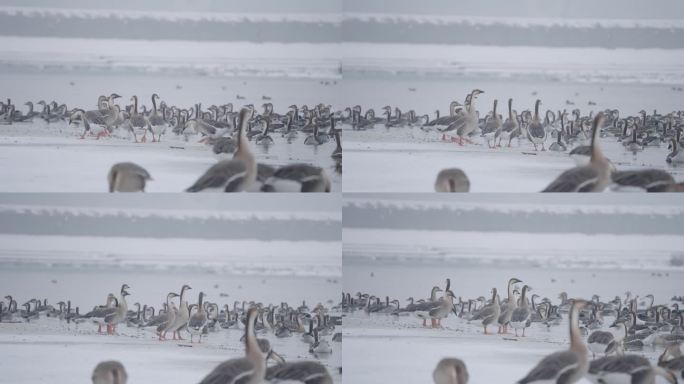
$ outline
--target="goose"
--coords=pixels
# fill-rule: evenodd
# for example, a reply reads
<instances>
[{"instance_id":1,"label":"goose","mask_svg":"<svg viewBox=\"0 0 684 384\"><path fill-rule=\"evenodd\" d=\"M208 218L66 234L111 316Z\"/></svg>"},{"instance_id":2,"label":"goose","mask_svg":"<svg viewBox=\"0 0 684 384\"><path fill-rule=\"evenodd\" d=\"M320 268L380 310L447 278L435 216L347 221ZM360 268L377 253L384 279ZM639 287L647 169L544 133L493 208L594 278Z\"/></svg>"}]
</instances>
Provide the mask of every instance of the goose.
<instances>
[{"instance_id":1,"label":"goose","mask_svg":"<svg viewBox=\"0 0 684 384\"><path fill-rule=\"evenodd\" d=\"M443 358L438 363L433 372L433 378L434 384L467 384L469 378L469 374L466 365L462 360L455 358Z\"/></svg>"},{"instance_id":2,"label":"goose","mask_svg":"<svg viewBox=\"0 0 684 384\"><path fill-rule=\"evenodd\" d=\"M522 329L522 337L525 337L525 329L530 326L531 310L530 310L526 295L527 291L532 290L528 285L524 285L522 290L522 294L520 300L520 306L514 309L511 314L510 321L510 325L514 328L516 337L518 336L518 329Z\"/></svg>"},{"instance_id":3,"label":"goose","mask_svg":"<svg viewBox=\"0 0 684 384\"><path fill-rule=\"evenodd\" d=\"M671 152L667 155L666 160L667 163L674 164L684 163L684 151L680 151L680 144L676 138L671 140L670 148Z\"/></svg>"},{"instance_id":4,"label":"goose","mask_svg":"<svg viewBox=\"0 0 684 384\"><path fill-rule=\"evenodd\" d=\"M128 120L129 128L134 137L134 141L137 143L139 142L137 136L136 131L142 131L143 135L140 142L144 143L148 140L146 136L148 129L149 124L147 120L144 115L140 114L138 111L138 97L134 95L130 98L133 102L133 108L130 116Z\"/></svg>"},{"instance_id":5,"label":"goose","mask_svg":"<svg viewBox=\"0 0 684 384\"><path fill-rule=\"evenodd\" d=\"M498 318L499 328L498 333L508 333L508 324L510 320L513 310L517 307L517 302L514 297L513 289L513 285L523 282L519 279L515 278L511 278L508 282L507 287L507 301L505 305L501 306L500 314Z\"/></svg>"},{"instance_id":6,"label":"goose","mask_svg":"<svg viewBox=\"0 0 684 384\"><path fill-rule=\"evenodd\" d=\"M598 139L600 132L599 128L602 124L603 120L603 113L598 113L594 120L592 128L591 153L590 163L585 166L578 166L570 169L564 172L545 188L542 192L600 192L604 190L608 184L610 180L611 167L608 161L603 155L599 146Z\"/></svg>"},{"instance_id":7,"label":"goose","mask_svg":"<svg viewBox=\"0 0 684 384\"><path fill-rule=\"evenodd\" d=\"M454 301L453 303L454 296L453 292L447 288L444 295L443 300L440 301L438 306L430 310L428 314L431 320L431 325L433 329L436 326L441 326L441 319L446 318L454 309Z\"/></svg>"},{"instance_id":8,"label":"goose","mask_svg":"<svg viewBox=\"0 0 684 384\"><path fill-rule=\"evenodd\" d=\"M272 137L268 134L270 125L270 119L267 118L262 120L264 125L264 127L262 133L256 136L255 143L258 145L266 146L273 145L274 141Z\"/></svg>"},{"instance_id":9,"label":"goose","mask_svg":"<svg viewBox=\"0 0 684 384\"><path fill-rule=\"evenodd\" d=\"M321 363L310 361L302 361L298 362L283 363L268 368L266 372L265 379L270 382L271 381L279 382L280 381L292 381L307 384L333 384L332 378L326 368Z\"/></svg>"},{"instance_id":10,"label":"goose","mask_svg":"<svg viewBox=\"0 0 684 384\"><path fill-rule=\"evenodd\" d=\"M510 147L513 139L519 136L521 131L520 126L518 122L517 112L514 110L512 110L512 103L513 99L509 98L508 102L508 106L509 116L504 122L502 126L501 132L499 136L494 138L499 138L497 147L501 147L501 140L508 140L508 147Z\"/></svg>"},{"instance_id":11,"label":"goose","mask_svg":"<svg viewBox=\"0 0 684 384\"><path fill-rule=\"evenodd\" d=\"M149 129L152 135L152 142L161 141L161 137L165 132L168 125L164 119L164 116L160 114L157 109L156 99L159 98L158 94L154 93L151 98L152 99L153 109L151 113L147 118L148 129ZM155 133L157 134L157 138L155 140Z\"/></svg>"},{"instance_id":12,"label":"goose","mask_svg":"<svg viewBox=\"0 0 684 384\"><path fill-rule=\"evenodd\" d=\"M561 124L560 129L557 133L556 141L550 145L549 150L557 152L564 152L567 150L567 146L562 142L562 137L565 132L565 120L566 112L559 112L559 119Z\"/></svg>"},{"instance_id":13,"label":"goose","mask_svg":"<svg viewBox=\"0 0 684 384\"><path fill-rule=\"evenodd\" d=\"M117 361L102 361L95 367L91 377L93 384L126 384L128 377L127 373L123 365Z\"/></svg>"},{"instance_id":14,"label":"goose","mask_svg":"<svg viewBox=\"0 0 684 384\"><path fill-rule=\"evenodd\" d=\"M463 109L463 105L456 101L451 101L449 108L449 115L440 117L439 114L439 110L435 111L437 115L435 119L426 124L428 126L447 126L453 123L459 116L458 112Z\"/></svg>"},{"instance_id":15,"label":"goose","mask_svg":"<svg viewBox=\"0 0 684 384\"><path fill-rule=\"evenodd\" d=\"M107 334L113 335L116 330L116 326L120 323L125 321L128 309L127 303L125 297L131 295L125 290L130 288L127 284L123 284L120 291L120 299L118 300L118 304L113 312L105 315L104 320L107 326Z\"/></svg>"},{"instance_id":16,"label":"goose","mask_svg":"<svg viewBox=\"0 0 684 384\"><path fill-rule=\"evenodd\" d=\"M587 345L588 349L592 352L592 356L595 358L597 352L598 353L605 355L615 351L617 348L617 342L614 334L610 331L606 331L596 330L591 333L587 339ZM610 327L612 329L616 329L619 327L615 324Z\"/></svg>"},{"instance_id":17,"label":"goose","mask_svg":"<svg viewBox=\"0 0 684 384\"><path fill-rule=\"evenodd\" d=\"M454 123L458 139L459 145L463 145L464 140L472 144L472 142L467 137L478 128L478 116L475 107L475 100L478 95L485 92L478 89L476 89L471 92L470 97L471 95L470 101L466 107L463 120ZM451 130L448 127L447 130Z\"/></svg>"},{"instance_id":18,"label":"goose","mask_svg":"<svg viewBox=\"0 0 684 384\"><path fill-rule=\"evenodd\" d=\"M257 165L255 159L250 150L245 133L249 117L252 111L248 109L241 109L239 117L239 125L237 145L237 149L232 159L220 161L211 167L190 187L185 191L190 192L197 192L207 190L211 190L225 192L240 192L248 189L256 181Z\"/></svg>"},{"instance_id":19,"label":"goose","mask_svg":"<svg viewBox=\"0 0 684 384\"><path fill-rule=\"evenodd\" d=\"M587 357L588 353L587 349L583 342L579 328L579 312L586 305L586 301L582 300L574 300L570 308L569 330L570 336L570 348L567 350L553 353L547 356L543 359L528 373L526 377L516 383L521 384L536 383L540 384L544 383L571 384L577 382L586 375L589 366Z\"/></svg>"},{"instance_id":20,"label":"goose","mask_svg":"<svg viewBox=\"0 0 684 384\"><path fill-rule=\"evenodd\" d=\"M201 340L204 329L207 324L207 314L203 304L204 293L200 292L197 306L198 310L190 316L188 324L188 329L191 335L191 344L193 341L193 336L199 335L199 343L201 343Z\"/></svg>"},{"instance_id":21,"label":"goose","mask_svg":"<svg viewBox=\"0 0 684 384\"><path fill-rule=\"evenodd\" d=\"M172 325L164 331L173 331L173 340L184 340L181 336L180 331L184 329L187 325L190 317L187 300L185 300L185 290L193 289L188 285L183 285L180 292L179 299L180 300L178 309Z\"/></svg>"},{"instance_id":22,"label":"goose","mask_svg":"<svg viewBox=\"0 0 684 384\"><path fill-rule=\"evenodd\" d=\"M658 362L658 366L666 369L673 373L680 378L684 379L684 356L681 350L681 343L669 345L659 357Z\"/></svg>"},{"instance_id":23,"label":"goose","mask_svg":"<svg viewBox=\"0 0 684 384\"><path fill-rule=\"evenodd\" d=\"M334 135L336 143L336 147L332 153L331 156L334 160L338 161L342 161L342 155L343 153L341 143L341 136L339 131L334 128L335 126L335 121L334 117L331 121L332 125L332 131Z\"/></svg>"},{"instance_id":24,"label":"goose","mask_svg":"<svg viewBox=\"0 0 684 384\"><path fill-rule=\"evenodd\" d=\"M496 288L492 288L492 298L491 303L482 308L475 316L473 316L472 320L482 320L482 324L484 329L484 334L487 335L487 326L496 322L500 315L500 306Z\"/></svg>"},{"instance_id":25,"label":"goose","mask_svg":"<svg viewBox=\"0 0 684 384\"><path fill-rule=\"evenodd\" d=\"M75 109L71 114L68 123L69 126L73 124L76 119L80 119L84 126L84 130L79 139L85 139L85 135L90 132L95 134L97 140L101 137L106 135L104 127L97 125L97 130L93 130L91 123L86 113L83 109Z\"/></svg>"},{"instance_id":26,"label":"goose","mask_svg":"<svg viewBox=\"0 0 684 384\"><path fill-rule=\"evenodd\" d=\"M315 124L313 128L313 132L311 135L307 136L304 142L305 145L315 145L313 146L321 145L327 142L329 140L323 139L323 138L319 133L319 128L317 124Z\"/></svg>"},{"instance_id":27,"label":"goose","mask_svg":"<svg viewBox=\"0 0 684 384\"><path fill-rule=\"evenodd\" d=\"M105 316L116 311L116 307L114 305L117 300L114 294L110 293L107 298L106 304L103 306L97 307L92 311L85 314L84 317L89 319L98 325L98 333L101 333L101 326L105 324L104 321Z\"/></svg>"},{"instance_id":28,"label":"goose","mask_svg":"<svg viewBox=\"0 0 684 384\"><path fill-rule=\"evenodd\" d=\"M677 384L677 379L673 374L658 366L652 367L648 359L641 356L633 355L623 355L621 356L608 356L592 361L588 369L587 378L594 383L601 384L618 384L622 383L641 384L656 384L655 377L659 376L663 377L666 381L672 384Z\"/></svg>"},{"instance_id":29,"label":"goose","mask_svg":"<svg viewBox=\"0 0 684 384\"><path fill-rule=\"evenodd\" d=\"M266 371L266 366L265 357L258 344L254 330L255 323L258 315L258 308L250 308L247 313L247 323L245 329L245 357L228 360L220 364L199 383L202 384L259 384L263 382Z\"/></svg>"},{"instance_id":30,"label":"goose","mask_svg":"<svg viewBox=\"0 0 684 384\"><path fill-rule=\"evenodd\" d=\"M542 145L542 151L545 151L544 143L546 139L547 134L545 129L541 122L539 115L539 107L541 103L541 100L537 99L535 105L535 112L532 118L532 120L528 125L526 130L528 139L532 142L536 152L537 150L537 145Z\"/></svg>"},{"instance_id":31,"label":"goose","mask_svg":"<svg viewBox=\"0 0 684 384\"><path fill-rule=\"evenodd\" d=\"M448 168L440 171L437 176L434 186L435 192L469 192L470 186L470 182L465 172L458 168Z\"/></svg>"},{"instance_id":32,"label":"goose","mask_svg":"<svg viewBox=\"0 0 684 384\"><path fill-rule=\"evenodd\" d=\"M167 296L166 305L166 311L163 315L161 313L154 317L148 322L146 326L156 326L156 332L160 341L165 340L166 332L170 326L172 326L174 322L176 314L173 303L171 299L180 296L174 292L170 292Z\"/></svg>"},{"instance_id":33,"label":"goose","mask_svg":"<svg viewBox=\"0 0 684 384\"><path fill-rule=\"evenodd\" d=\"M272 176L267 179L261 189L262 192L330 192L331 187L330 182L325 172L322 168L306 164L290 164L277 169Z\"/></svg>"},{"instance_id":34,"label":"goose","mask_svg":"<svg viewBox=\"0 0 684 384\"><path fill-rule=\"evenodd\" d=\"M642 170L617 171L611 172L611 180L616 185L614 189L619 190L633 188L647 192L668 192L676 190L676 182L671 174L666 171L657 169L644 169Z\"/></svg>"},{"instance_id":35,"label":"goose","mask_svg":"<svg viewBox=\"0 0 684 384\"><path fill-rule=\"evenodd\" d=\"M310 344L309 351L312 354L317 357L320 355L327 355L332 353L332 348L326 339L319 339L319 334L318 329L314 328L314 342Z\"/></svg>"},{"instance_id":36,"label":"goose","mask_svg":"<svg viewBox=\"0 0 684 384\"><path fill-rule=\"evenodd\" d=\"M112 166L108 174L109 192L144 192L145 190L146 182L152 179L151 175L142 167L137 164L130 162L123 162L121 163L117 163Z\"/></svg>"},{"instance_id":37,"label":"goose","mask_svg":"<svg viewBox=\"0 0 684 384\"><path fill-rule=\"evenodd\" d=\"M485 119L485 123L482 129L482 135L487 142L489 148L495 148L496 142L496 138L501 134L502 124L501 116L497 114L497 109L498 101L496 98L493 103L493 110L491 114Z\"/></svg>"}]
</instances>

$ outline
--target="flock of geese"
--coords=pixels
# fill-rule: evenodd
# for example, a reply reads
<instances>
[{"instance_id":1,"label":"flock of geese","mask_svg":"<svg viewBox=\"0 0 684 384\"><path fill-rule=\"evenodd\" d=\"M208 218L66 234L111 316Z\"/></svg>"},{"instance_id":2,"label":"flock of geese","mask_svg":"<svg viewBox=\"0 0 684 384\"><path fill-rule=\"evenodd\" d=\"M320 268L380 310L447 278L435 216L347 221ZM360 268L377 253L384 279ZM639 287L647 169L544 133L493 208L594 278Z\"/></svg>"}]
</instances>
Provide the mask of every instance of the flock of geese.
<instances>
[{"instance_id":1,"label":"flock of geese","mask_svg":"<svg viewBox=\"0 0 684 384\"><path fill-rule=\"evenodd\" d=\"M207 145L219 161L211 167L191 186L187 187L187 192L210 191L232 192L249 191L278 192L330 192L330 180L324 168L311 164L295 163L276 168L263 163L258 163L250 149L250 145L268 147L276 144L285 145L300 141L306 146L319 147L335 141L336 145L330 156L335 162L334 172L342 173L341 131L335 127L338 114L333 113L330 106L320 104L314 107L291 105L285 114L274 113L273 104L269 102L262 105L264 111L259 114L252 103L235 112L232 103L210 106L206 112L202 110L201 104L196 104L193 109L167 105L156 93L151 96L152 108L148 111L145 106L139 109L138 96L132 96L130 104L122 107L116 102L120 95L113 93L108 96L99 96L96 109L88 110L80 108L70 109L64 104L40 102L42 111L35 110L32 102L25 103L29 109L25 112L18 110L11 100L0 102L0 124L17 124L40 119L49 124L58 123L78 124L83 126L82 140L89 136L99 139L112 136L117 130L129 135L135 142L146 143L150 134L152 142L160 141L168 132L188 140L192 137L199 137L199 141ZM128 161L113 165L108 176L110 192L131 192L144 191L146 183L152 179L150 173L140 165Z\"/></svg>"},{"instance_id":2,"label":"flock of geese","mask_svg":"<svg viewBox=\"0 0 684 384\"><path fill-rule=\"evenodd\" d=\"M332 379L327 369L315 360L332 354L332 342L341 342L341 332L335 330L340 324L342 318L331 314L331 309L319 304L311 309L304 303L296 308L283 302L279 305L266 305L256 302L235 302L232 307L207 301L204 293L200 291L196 303L189 304L188 291L192 289L189 285L183 285L179 293L170 291L157 311L152 305L134 304L136 310L129 310L127 300L131 287L123 283L118 295L110 293L107 297L105 304L83 313L69 301L61 301L54 305L47 304L47 300L31 299L18 308L16 300L11 296L6 296L7 304L0 302L0 322L31 322L43 318L57 319L67 323L98 325L98 333L105 332L109 335L116 335L119 326L153 330L161 342L171 335L173 340L184 340L183 334L189 335L191 343L202 343L202 338L224 329L244 329L245 357L228 360L220 364L202 380L201 384L254 383L286 381L310 384L332 384ZM93 384L125 384L128 376L123 365L116 361L106 361L98 364L92 375ZM303 344L314 359L288 362L272 348L266 336L292 340L295 344ZM273 360L275 364L267 365L268 360Z\"/></svg>"},{"instance_id":3,"label":"flock of geese","mask_svg":"<svg viewBox=\"0 0 684 384\"><path fill-rule=\"evenodd\" d=\"M522 280L512 277L507 283L506 297L501 299L496 288L492 288L491 295L470 299L456 298L448 278L444 289L437 285L432 288L429 297L416 300L412 297L407 299L408 303L402 307L399 300L382 299L371 294L358 292L354 297L349 292L342 295L342 312L364 311L368 316L414 316L425 328L427 320L431 320L431 327L441 327L441 321L452 315L461 321L481 325L485 336L495 329L498 334L508 334L512 328L516 336L526 337L525 332L536 323L538 327L558 327L566 317L569 324L569 348L546 356L517 383L545 383L568 384L587 378L593 383L608 384L626 383L637 384L654 384L656 376L661 376L670 383L677 383L679 378L684 379L684 357L681 346L684 341L684 310L679 309L681 298L672 298L669 304L656 304L653 294L645 296L645 303L640 303L639 297L627 292L624 297L618 296L608 301L601 301L599 296L594 295L591 301L570 298L565 291L559 295L559 302L533 294L530 286L516 287ZM466 384L469 378L466 364L458 358L445 358L438 363L433 373L435 384ZM635 353L645 348L664 348L655 366L649 360Z\"/></svg>"},{"instance_id":4,"label":"flock of geese","mask_svg":"<svg viewBox=\"0 0 684 384\"><path fill-rule=\"evenodd\" d=\"M663 160L664 164L684 164L684 152L680 149L684 142L681 135L684 124L684 116L681 111L664 114L641 112L636 116L622 116L617 108L583 116L579 109L557 111L547 110L543 114L541 110L542 100L536 100L533 110L526 110L519 113L513 108L513 99L508 99L507 111L502 114L498 107L498 100L494 100L491 110L482 117L475 106L476 98L485 91L475 89L467 95L463 104L456 101L451 102L448 115L441 115L437 109L433 120L428 114L418 116L415 111L402 112L399 108L383 107L382 117L377 117L373 108L363 113L360 105L345 110L346 116L340 121L350 124L353 130L367 130L379 126L385 127L388 132L401 127L419 127L426 132L435 131L442 135L440 139L462 145L471 143L478 136L491 150L503 146L510 147L514 140L520 145L526 141L537 151L550 151L567 153L578 165L563 173L545 188L543 192L600 192L611 186L615 189L634 189L655 192L684 190L684 185L676 182L668 172L660 169L628 170L616 170L600 149L599 140L615 140L622 143L626 151L636 154L643 151L653 151L661 147L667 147L668 151ZM437 192L467 192L470 188L470 182L465 172L459 168L447 168L438 173L434 187Z\"/></svg>"}]
</instances>

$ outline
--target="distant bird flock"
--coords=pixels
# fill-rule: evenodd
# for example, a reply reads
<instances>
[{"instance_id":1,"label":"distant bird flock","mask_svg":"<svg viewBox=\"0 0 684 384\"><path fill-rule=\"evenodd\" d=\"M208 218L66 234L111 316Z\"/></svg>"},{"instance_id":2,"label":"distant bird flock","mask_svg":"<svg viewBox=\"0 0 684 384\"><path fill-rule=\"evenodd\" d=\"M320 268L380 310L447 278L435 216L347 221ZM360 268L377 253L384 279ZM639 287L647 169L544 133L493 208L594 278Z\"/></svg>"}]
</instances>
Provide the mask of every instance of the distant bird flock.
<instances>
[{"instance_id":1,"label":"distant bird flock","mask_svg":"<svg viewBox=\"0 0 684 384\"><path fill-rule=\"evenodd\" d=\"M333 313L339 313L340 305L332 308L319 304L312 308L308 307L305 302L296 307L283 302L279 304L267 304L251 301L235 301L232 305L210 302L202 291L198 293L197 301L192 303L188 295L192 287L184 284L178 292L169 292L160 305L134 303L135 310L130 310L127 297L133 296L129 291L133 289L124 283L117 294L109 293L103 305L82 311L68 299L52 305L45 299L31 299L19 306L14 296L5 296L6 303L0 301L0 323L58 322L85 328L97 326L97 332L115 337L121 327L153 331L160 343L166 340L187 340L182 337L190 337L190 343L201 343L203 338L222 338L222 330L242 330L246 356L228 360L220 364L200 382L205 384L277 382L287 380L294 382L313 384L332 384L332 379L327 369L316 360L321 357L329 356L333 351L331 343L341 342L340 316ZM92 373L93 384L125 384L128 376L123 365L116 361L106 361L99 364ZM305 354L310 356L309 360L287 361L272 348L268 338L288 340ZM274 364L267 364L271 359Z\"/></svg>"},{"instance_id":2,"label":"distant bird flock","mask_svg":"<svg viewBox=\"0 0 684 384\"><path fill-rule=\"evenodd\" d=\"M684 340L684 311L679 306L684 303L683 297L675 297L658 303L653 295L646 295L644 304L629 292L604 301L596 294L591 300L573 299L565 292L560 293L558 302L534 293L530 285L516 286L524 282L516 277L507 281L503 298L495 286L488 295L472 298L456 297L449 278L443 289L436 284L426 296L409 297L404 307L399 300L360 292L353 296L349 292L342 295L342 310L348 313L361 312L370 317L389 316L422 322L423 327L439 328L443 320L453 315L460 324L479 324L484 338L494 330L499 334L507 335L512 333L517 337L525 337L539 329L558 327L566 320L569 325L569 348L546 356L521 379L517 383L543 383L572 384L585 377L594 383L607 384L627 383L654 384L656 375L662 377L670 384L684 378L684 356L681 351ZM438 362L433 374L434 384L466 384L469 379L466 363L459 358L446 358ZM657 349L663 351L656 364L635 353L647 349ZM446 355L459 350L455 340L453 351L445 351Z\"/></svg>"}]
</instances>

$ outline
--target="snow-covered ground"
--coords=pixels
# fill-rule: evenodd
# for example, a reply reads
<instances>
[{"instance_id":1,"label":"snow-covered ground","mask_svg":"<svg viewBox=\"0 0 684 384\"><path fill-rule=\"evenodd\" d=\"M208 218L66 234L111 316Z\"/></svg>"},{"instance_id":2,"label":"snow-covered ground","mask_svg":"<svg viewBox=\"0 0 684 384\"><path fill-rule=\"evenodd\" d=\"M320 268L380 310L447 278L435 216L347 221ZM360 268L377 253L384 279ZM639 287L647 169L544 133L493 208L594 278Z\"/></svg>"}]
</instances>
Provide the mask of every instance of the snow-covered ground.
<instances>
[{"instance_id":1,"label":"snow-covered ground","mask_svg":"<svg viewBox=\"0 0 684 384\"><path fill-rule=\"evenodd\" d=\"M444 288L445 278L451 278L451 289L457 297L466 300L488 295L494 286L504 298L507 279L517 277L533 288L531 292L558 304L558 295L565 290L571 297L591 298L595 294L607 301L628 291L641 297L652 293L657 303L669 304L672 297L682 295L681 282L684 277L680 246L684 238L680 232L661 236L640 234L649 223L635 223L632 229L612 233L610 229L598 230L586 224L604 215L619 217L627 212L645 217L682 219L681 212L655 203L651 214L647 212L648 203L635 198L618 198L624 209L583 203L581 199L543 199L534 207L530 196L508 195L487 196L453 202L448 199L398 195L386 198L377 195L353 196L345 199L343 246L343 290L355 295L356 291L399 300L404 307L408 298L428 298L434 285ZM344 351L345 379L357 383L393 382L412 383L430 382L433 369L442 357L456 357L465 361L473 384L514 382L523 377L545 355L568 347L567 318L561 325L549 328L540 324L533 324L525 338L508 335L483 336L480 322L469 322L451 315L442 323L445 329L425 329L415 316L394 316L357 311L344 319ZM490 220L509 222L508 216L513 214L519 224L509 232L453 229L452 221L468 220L467 211L490 212ZM528 222L543 219L553 228L553 219L545 218L541 213L575 223L575 233L529 229ZM348 206L370 208L380 219L367 224L349 217L361 213L363 209L347 209ZM663 347L648 347L638 353L655 362ZM442 226L442 230L427 230L429 222L420 216L429 213ZM405 220L407 229L391 229L397 220ZM589 226L593 234L583 233L579 227ZM486 200L499 200L499 204L487 204ZM488 208L477 211L478 202ZM407 212L413 212L413 219L407 218ZM436 215L437 211L448 212L442 216Z\"/></svg>"},{"instance_id":2,"label":"snow-covered ground","mask_svg":"<svg viewBox=\"0 0 684 384\"><path fill-rule=\"evenodd\" d=\"M311 207L297 210L308 201L292 195L288 205L275 210L245 195L239 209L210 199L202 205L200 199L180 195L162 198L168 206L149 201L149 195L132 198L103 195L71 195L61 197L39 194L22 196L12 195L2 198L2 221L16 214L14 230L0 233L0 293L13 295L20 305L32 298L47 299L50 304L69 300L84 313L94 306L103 304L109 292L117 293L123 282L129 285L128 307L133 310L135 302L160 308L168 292L178 292L183 284L190 284L188 303L196 303L200 291L207 293L206 300L222 305L245 300L279 305L282 301L298 307L304 300L311 308L319 303L329 307L337 303L341 285L341 241L322 232L302 233L283 239L275 234L270 242L257 233L268 223L293 223L304 228L312 224L321 227L340 222L341 218L334 208L340 203L318 201ZM116 336L97 335L97 326L89 323L68 325L56 319L44 317L29 323L0 323L0 339L2 382L43 383L58 381L87 382L94 366L102 360L118 359L126 366L131 382L198 382L220 362L243 355L242 330L232 329L209 334L200 345L182 341L158 342L153 330L141 330L121 325ZM259 335L270 340L274 349L289 361L314 359L298 336L280 339L270 334ZM319 359L329 370L337 383L341 382L341 343L333 343L333 354ZM213 239L197 232L209 225L218 226L228 233L224 239ZM92 220L110 223L111 234L92 235ZM139 229L146 225L154 225L164 232L164 236L151 237ZM40 370L26 363L40 362ZM245 231L230 230L239 224ZM34 225L36 220L45 221L44 225ZM177 224L185 221L185 230Z\"/></svg>"}]
</instances>

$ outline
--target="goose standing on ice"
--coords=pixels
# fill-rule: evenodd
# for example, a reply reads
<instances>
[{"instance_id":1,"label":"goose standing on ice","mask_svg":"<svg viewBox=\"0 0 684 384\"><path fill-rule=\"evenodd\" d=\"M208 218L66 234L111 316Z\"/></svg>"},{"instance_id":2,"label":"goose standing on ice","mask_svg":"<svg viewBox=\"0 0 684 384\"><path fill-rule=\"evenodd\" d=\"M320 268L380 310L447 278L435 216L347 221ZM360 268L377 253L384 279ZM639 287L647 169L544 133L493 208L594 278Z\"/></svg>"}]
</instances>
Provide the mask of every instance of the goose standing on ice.
<instances>
[{"instance_id":1,"label":"goose standing on ice","mask_svg":"<svg viewBox=\"0 0 684 384\"><path fill-rule=\"evenodd\" d=\"M684 152L680 148L680 143L675 138L671 140L670 148L671 152L666 156L666 162L672 164L684 163Z\"/></svg>"},{"instance_id":2,"label":"goose standing on ice","mask_svg":"<svg viewBox=\"0 0 684 384\"><path fill-rule=\"evenodd\" d=\"M575 300L572 304L570 309L569 320L570 346L569 350L553 353L547 356L543 359L529 372L527 376L516 383L521 384L536 383L539 384L545 383L568 384L575 383L585 376L588 370L588 351L583 341L579 327L579 312L586 305L586 301L582 300Z\"/></svg>"},{"instance_id":3,"label":"goose standing on ice","mask_svg":"<svg viewBox=\"0 0 684 384\"><path fill-rule=\"evenodd\" d=\"M539 115L539 107L541 103L541 100L537 99L535 105L535 112L530 122L527 127L527 135L528 139L532 142L536 152L538 144L542 146L542 151L545 151L544 143L546 139L547 134L545 129L541 122Z\"/></svg>"},{"instance_id":4,"label":"goose standing on ice","mask_svg":"<svg viewBox=\"0 0 684 384\"><path fill-rule=\"evenodd\" d=\"M148 128L152 135L152 142L161 141L162 134L164 134L167 127L167 124L163 117L158 111L156 101L159 97L155 92L152 96L153 109L151 113L147 118ZM155 133L157 134L157 138L155 140Z\"/></svg>"},{"instance_id":5,"label":"goose standing on ice","mask_svg":"<svg viewBox=\"0 0 684 384\"><path fill-rule=\"evenodd\" d=\"M469 192L470 182L465 172L458 168L450 168L440 171L435 182L434 186L435 192Z\"/></svg>"},{"instance_id":6,"label":"goose standing on ice","mask_svg":"<svg viewBox=\"0 0 684 384\"><path fill-rule=\"evenodd\" d=\"M517 284L523 282L519 279L515 278L511 278L508 282L507 287L507 300L506 304L501 307L501 313L498 318L499 328L498 333L508 333L508 326L512 313L517 307L517 302L514 296L513 287L514 284Z\"/></svg>"},{"instance_id":7,"label":"goose standing on ice","mask_svg":"<svg viewBox=\"0 0 684 384\"><path fill-rule=\"evenodd\" d=\"M117 306L113 312L108 314L104 317L104 321L107 325L107 333L112 336L116 330L116 326L126 320L126 315L128 311L127 303L125 297L131 295L125 290L130 288L127 284L123 284L121 288L120 294L120 298Z\"/></svg>"},{"instance_id":8,"label":"goose standing on ice","mask_svg":"<svg viewBox=\"0 0 684 384\"><path fill-rule=\"evenodd\" d=\"M491 115L486 120L485 125L482 130L482 133L486 140L489 148L495 148L496 144L496 138L501 134L502 124L502 120L500 116L497 112L498 99L495 99L493 105L493 110Z\"/></svg>"},{"instance_id":9,"label":"goose standing on ice","mask_svg":"<svg viewBox=\"0 0 684 384\"><path fill-rule=\"evenodd\" d=\"M109 192L144 192L146 183L147 181L152 179L151 175L143 167L131 162L116 163L112 166L108 175Z\"/></svg>"},{"instance_id":10,"label":"goose standing on ice","mask_svg":"<svg viewBox=\"0 0 684 384\"><path fill-rule=\"evenodd\" d=\"M484 329L484 334L487 335L487 326L495 323L500 315L500 306L496 288L492 288L492 298L491 303L482 308L471 320L482 320L482 324Z\"/></svg>"},{"instance_id":11,"label":"goose standing on ice","mask_svg":"<svg viewBox=\"0 0 684 384\"><path fill-rule=\"evenodd\" d=\"M249 308L247 315L247 323L245 329L245 357L228 360L220 364L202 380L200 384L259 384L263 382L266 370L266 366L265 357L258 344L254 330L255 324L258 314L258 308Z\"/></svg>"},{"instance_id":12,"label":"goose standing on ice","mask_svg":"<svg viewBox=\"0 0 684 384\"><path fill-rule=\"evenodd\" d=\"M598 113L594 120L592 128L591 151L591 158L588 165L574 167L564 172L545 188L542 192L601 192L607 187L610 181L611 165L601 152L599 144L600 127L603 121L603 113Z\"/></svg>"},{"instance_id":13,"label":"goose standing on ice","mask_svg":"<svg viewBox=\"0 0 684 384\"><path fill-rule=\"evenodd\" d=\"M138 142L136 131L142 131L143 136L140 141L144 143L148 140L146 136L148 129L148 122L145 116L138 112L138 97L134 95L130 98L133 102L133 108L130 116L128 120L129 128L134 137L134 140L137 144Z\"/></svg>"},{"instance_id":14,"label":"goose standing on ice","mask_svg":"<svg viewBox=\"0 0 684 384\"><path fill-rule=\"evenodd\" d=\"M183 285L180 292L179 302L179 306L174 320L172 325L166 331L173 331L173 340L184 340L181 336L181 331L186 328L190 317L187 300L185 300L185 290L193 289L188 285Z\"/></svg>"},{"instance_id":15,"label":"goose standing on ice","mask_svg":"<svg viewBox=\"0 0 684 384\"><path fill-rule=\"evenodd\" d=\"M207 314L203 304L204 293L200 291L198 300L197 311L191 315L188 324L188 329L191 335L191 344L193 341L193 336L199 335L199 343L201 343L202 334L207 323Z\"/></svg>"},{"instance_id":16,"label":"goose standing on ice","mask_svg":"<svg viewBox=\"0 0 684 384\"><path fill-rule=\"evenodd\" d=\"M232 159L220 161L211 167L190 187L185 191L190 192L197 192L207 190L213 190L219 192L237 192L248 190L255 181L257 173L257 166L256 161L249 148L248 142L245 134L247 127L248 121L252 111L248 109L241 109L239 116L239 124L237 144L237 149Z\"/></svg>"},{"instance_id":17,"label":"goose standing on ice","mask_svg":"<svg viewBox=\"0 0 684 384\"><path fill-rule=\"evenodd\" d=\"M520 301L520 305L512 311L510 319L510 325L514 328L516 337L519 335L517 333L519 329L522 329L522 337L525 337L525 329L530 326L531 322L530 323L531 311L526 297L527 291L532 290L528 285L524 285L522 291Z\"/></svg>"},{"instance_id":18,"label":"goose standing on ice","mask_svg":"<svg viewBox=\"0 0 684 384\"><path fill-rule=\"evenodd\" d=\"M96 366L91 377L93 384L126 384L128 377L127 373L123 365L117 361L103 361Z\"/></svg>"},{"instance_id":19,"label":"goose standing on ice","mask_svg":"<svg viewBox=\"0 0 684 384\"><path fill-rule=\"evenodd\" d=\"M433 373L433 378L434 384L468 384L469 376L467 368L465 364L462 360L455 358L443 358L437 365Z\"/></svg>"},{"instance_id":20,"label":"goose standing on ice","mask_svg":"<svg viewBox=\"0 0 684 384\"><path fill-rule=\"evenodd\" d=\"M512 109L512 98L509 98L508 102L508 106L509 116L503 123L500 135L494 138L499 140L497 146L501 148L501 140L508 140L508 147L510 147L513 139L519 136L521 131L517 116L517 112Z\"/></svg>"}]
</instances>

